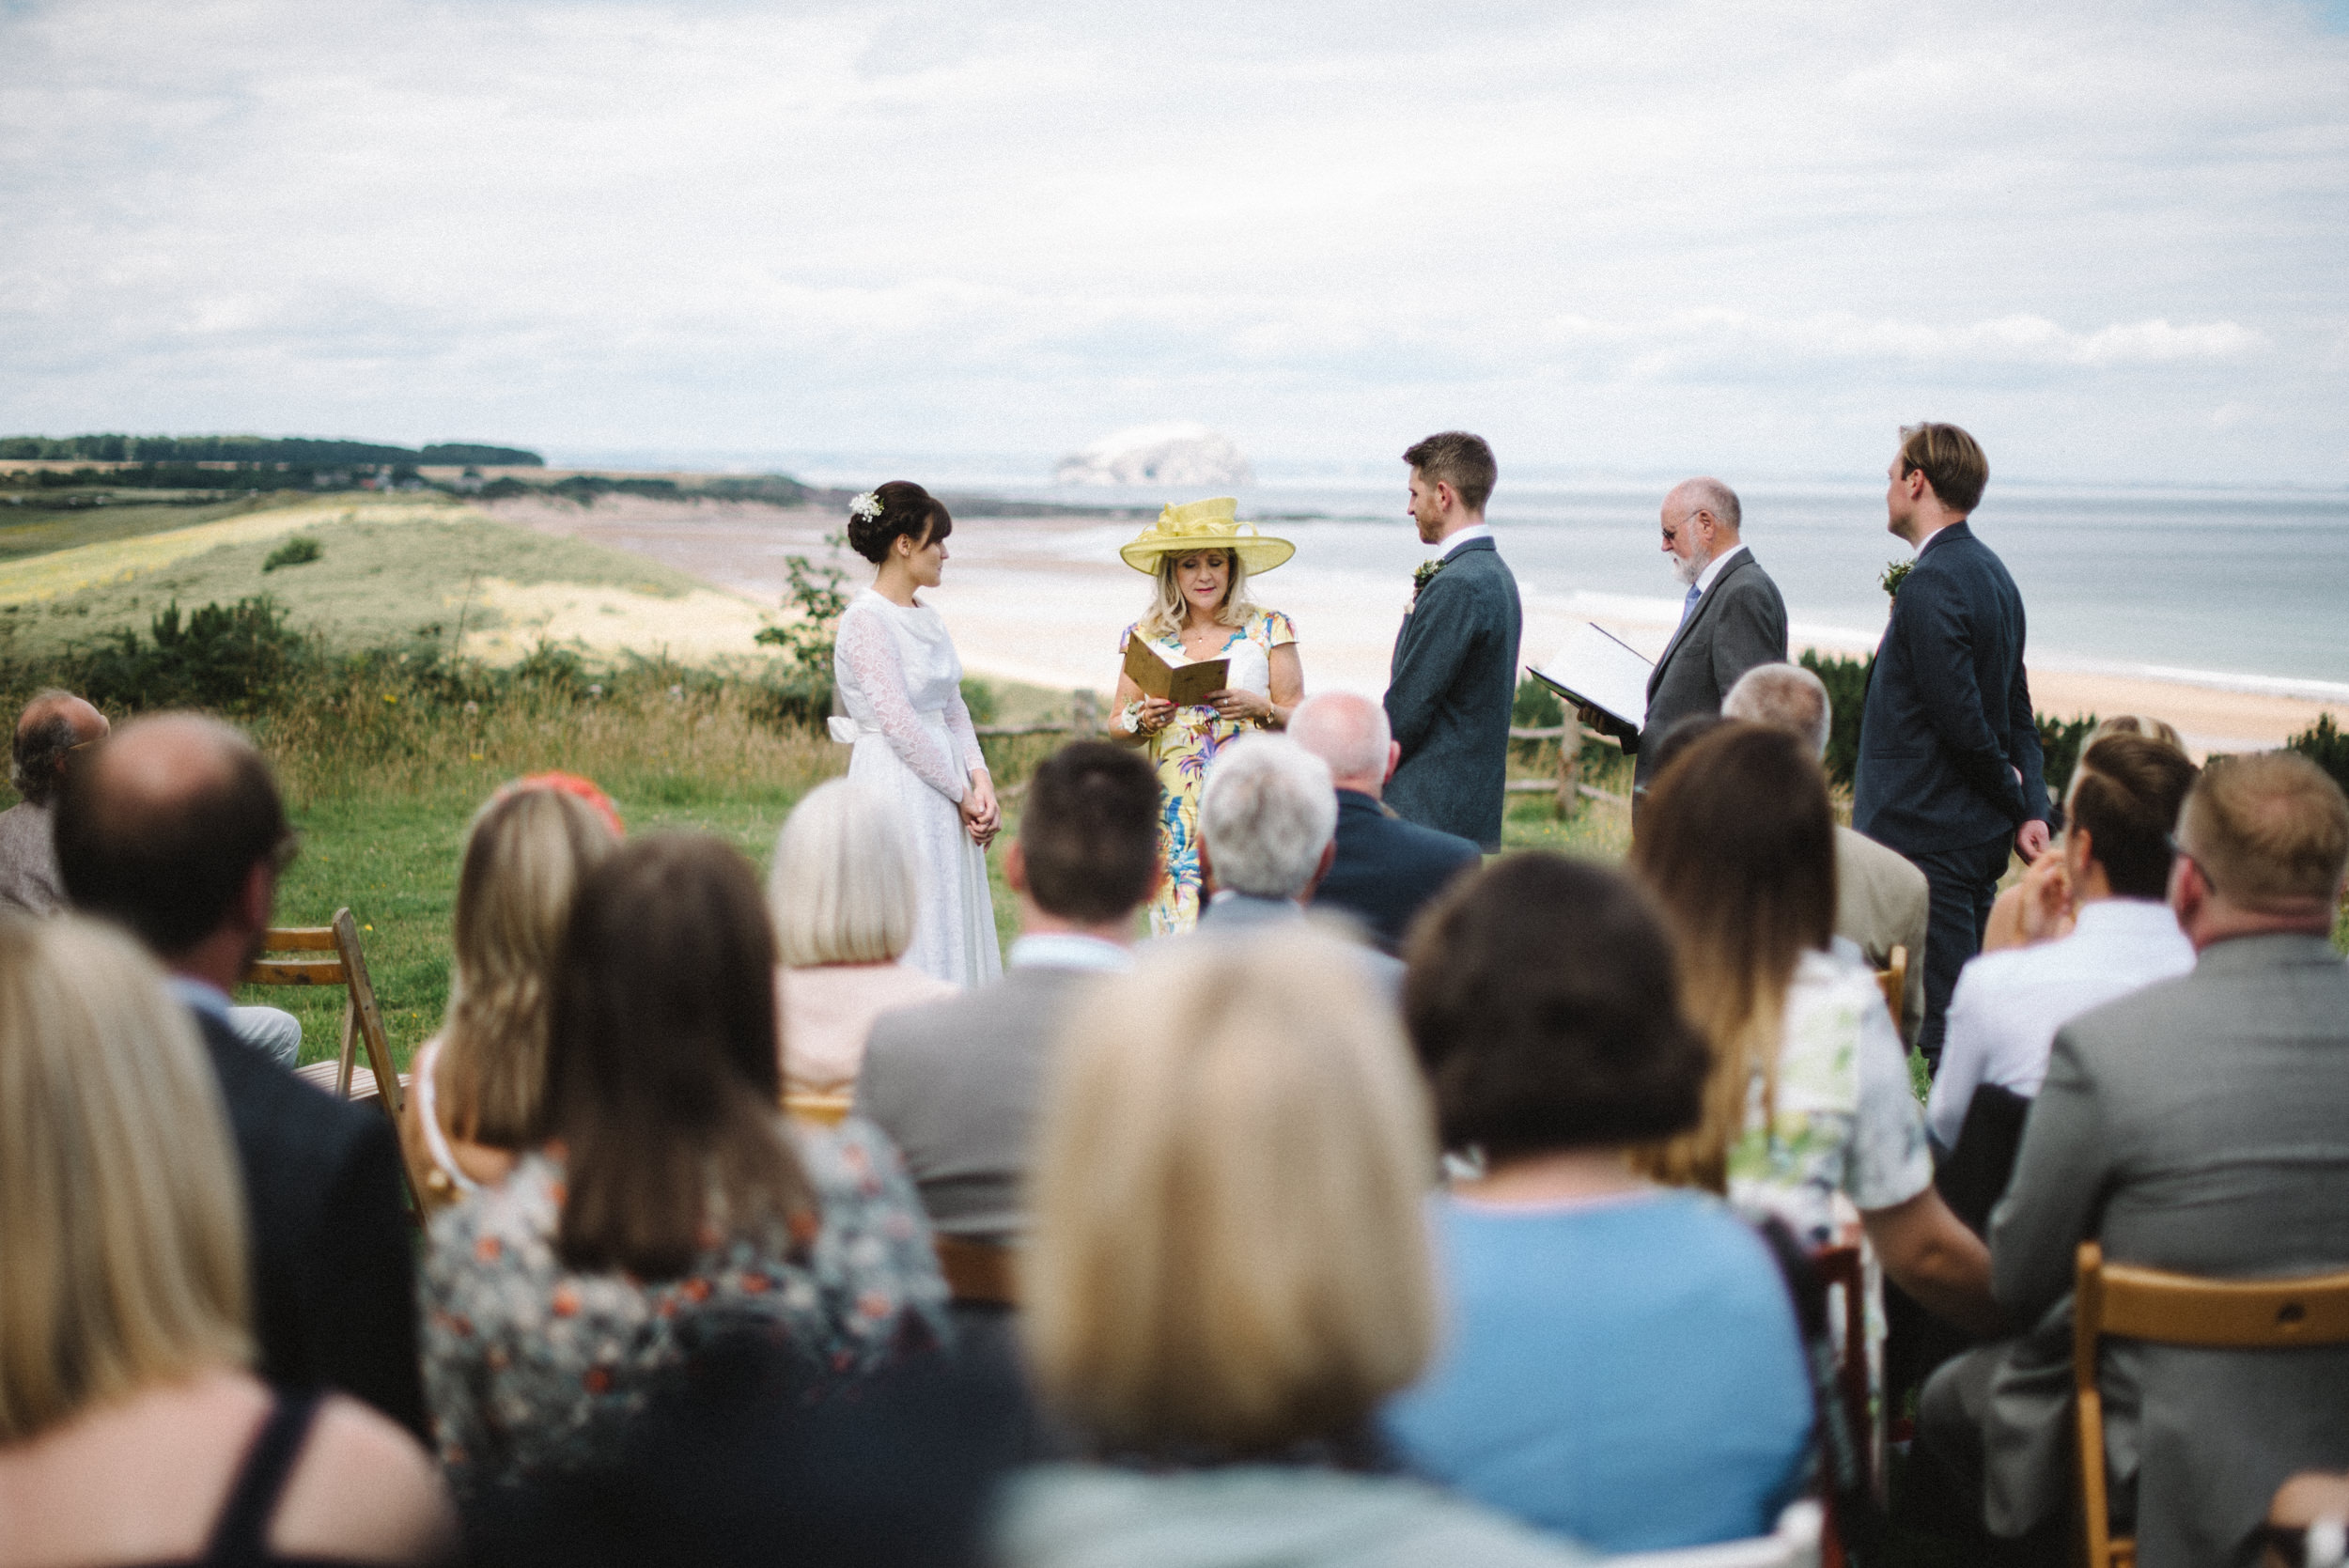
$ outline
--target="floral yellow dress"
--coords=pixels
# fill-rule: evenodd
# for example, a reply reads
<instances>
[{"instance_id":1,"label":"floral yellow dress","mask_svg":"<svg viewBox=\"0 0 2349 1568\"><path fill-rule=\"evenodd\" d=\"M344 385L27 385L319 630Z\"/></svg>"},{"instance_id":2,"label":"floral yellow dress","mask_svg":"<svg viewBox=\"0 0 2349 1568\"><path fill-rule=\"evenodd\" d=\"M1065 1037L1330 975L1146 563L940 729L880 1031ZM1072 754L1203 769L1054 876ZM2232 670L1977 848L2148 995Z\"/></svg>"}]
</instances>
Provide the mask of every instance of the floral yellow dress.
<instances>
[{"instance_id":1,"label":"floral yellow dress","mask_svg":"<svg viewBox=\"0 0 2349 1568\"><path fill-rule=\"evenodd\" d=\"M1181 707L1148 745L1161 788L1160 846L1166 874L1149 914L1154 936L1189 932L1197 921L1201 893L1201 876L1196 841L1198 802L1207 767L1221 745L1256 726L1251 722L1221 719L1210 705ZM1273 649L1298 641L1291 619L1280 612L1259 610L1210 657L1230 660L1229 687L1269 697L1269 656ZM1177 633L1147 639L1149 647L1172 666L1192 662ZM1117 647L1121 659L1139 628L1132 624L1123 631Z\"/></svg>"}]
</instances>

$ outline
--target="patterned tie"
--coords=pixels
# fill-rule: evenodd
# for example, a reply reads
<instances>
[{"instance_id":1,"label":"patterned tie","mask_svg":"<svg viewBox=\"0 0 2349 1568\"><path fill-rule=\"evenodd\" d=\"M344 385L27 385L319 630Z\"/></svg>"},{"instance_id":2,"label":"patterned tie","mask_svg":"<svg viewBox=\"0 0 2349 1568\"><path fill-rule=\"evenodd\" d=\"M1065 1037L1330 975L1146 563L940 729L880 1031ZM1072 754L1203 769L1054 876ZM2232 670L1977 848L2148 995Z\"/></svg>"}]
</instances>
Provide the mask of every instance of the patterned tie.
<instances>
[{"instance_id":1,"label":"patterned tie","mask_svg":"<svg viewBox=\"0 0 2349 1568\"><path fill-rule=\"evenodd\" d=\"M1696 606L1701 597L1702 590L1698 585L1690 584L1684 601L1684 610L1680 624L1684 624Z\"/></svg>"}]
</instances>

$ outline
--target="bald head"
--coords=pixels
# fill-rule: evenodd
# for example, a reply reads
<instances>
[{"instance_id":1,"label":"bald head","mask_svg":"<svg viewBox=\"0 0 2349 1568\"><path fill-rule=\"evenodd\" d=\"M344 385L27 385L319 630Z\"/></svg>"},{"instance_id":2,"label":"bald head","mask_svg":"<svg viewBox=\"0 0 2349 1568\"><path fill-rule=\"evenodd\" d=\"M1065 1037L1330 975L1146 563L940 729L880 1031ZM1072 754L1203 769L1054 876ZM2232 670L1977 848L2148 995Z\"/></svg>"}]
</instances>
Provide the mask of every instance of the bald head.
<instances>
[{"instance_id":1,"label":"bald head","mask_svg":"<svg viewBox=\"0 0 2349 1568\"><path fill-rule=\"evenodd\" d=\"M1310 698L1292 713L1286 731L1305 750L1320 757L1330 768L1335 787L1378 797L1394 763L1390 723L1382 705L1350 692L1327 692Z\"/></svg>"},{"instance_id":2,"label":"bald head","mask_svg":"<svg viewBox=\"0 0 2349 1568\"><path fill-rule=\"evenodd\" d=\"M1755 666L1739 678L1723 700L1721 713L1727 718L1762 723L1796 735L1814 754L1824 758L1831 733L1833 710L1824 684L1810 671L1796 664L1773 662Z\"/></svg>"},{"instance_id":3,"label":"bald head","mask_svg":"<svg viewBox=\"0 0 2349 1568\"><path fill-rule=\"evenodd\" d=\"M1741 523L1741 505L1735 492L1723 482L1710 476L1699 476L1683 481L1668 493L1666 506L1686 516L1701 512L1707 515L1717 528L1724 533L1729 543L1736 542Z\"/></svg>"},{"instance_id":4,"label":"bald head","mask_svg":"<svg viewBox=\"0 0 2349 1568\"><path fill-rule=\"evenodd\" d=\"M128 924L168 962L205 940L240 914L257 867L272 880L293 837L267 764L243 734L213 720L178 713L135 721L88 753L86 765L70 769L57 799L54 832L61 876L68 895L78 908Z\"/></svg>"},{"instance_id":5,"label":"bald head","mask_svg":"<svg viewBox=\"0 0 2349 1568\"><path fill-rule=\"evenodd\" d=\"M11 757L11 784L23 800L39 807L51 803L69 760L78 747L106 736L109 722L92 705L71 693L53 689L37 693L22 712L14 734Z\"/></svg>"}]
</instances>

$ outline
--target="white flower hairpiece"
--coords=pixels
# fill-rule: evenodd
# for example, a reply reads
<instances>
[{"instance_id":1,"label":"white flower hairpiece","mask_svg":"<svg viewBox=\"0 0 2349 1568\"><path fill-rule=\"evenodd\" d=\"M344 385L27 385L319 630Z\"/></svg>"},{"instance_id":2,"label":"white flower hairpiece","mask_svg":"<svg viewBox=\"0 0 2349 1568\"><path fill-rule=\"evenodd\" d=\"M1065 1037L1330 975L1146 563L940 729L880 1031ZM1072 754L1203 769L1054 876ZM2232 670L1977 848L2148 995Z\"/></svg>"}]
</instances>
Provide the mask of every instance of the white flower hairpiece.
<instances>
[{"instance_id":1,"label":"white flower hairpiece","mask_svg":"<svg viewBox=\"0 0 2349 1568\"><path fill-rule=\"evenodd\" d=\"M882 505L877 490L868 490L856 496L849 505L848 512L851 517L863 520L876 519L881 514Z\"/></svg>"}]
</instances>

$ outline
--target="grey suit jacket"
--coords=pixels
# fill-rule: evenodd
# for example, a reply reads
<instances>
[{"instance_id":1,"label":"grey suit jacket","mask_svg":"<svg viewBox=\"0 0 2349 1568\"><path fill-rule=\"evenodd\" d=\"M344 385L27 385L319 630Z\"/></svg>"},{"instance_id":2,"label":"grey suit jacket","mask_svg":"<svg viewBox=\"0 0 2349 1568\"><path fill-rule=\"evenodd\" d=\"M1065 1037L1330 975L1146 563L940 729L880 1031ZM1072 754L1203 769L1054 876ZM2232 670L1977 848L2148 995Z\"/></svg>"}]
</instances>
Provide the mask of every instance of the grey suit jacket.
<instances>
[{"instance_id":1,"label":"grey suit jacket","mask_svg":"<svg viewBox=\"0 0 2349 1568\"><path fill-rule=\"evenodd\" d=\"M1786 613L1779 590L1748 548L1727 564L1681 623L1648 678L1645 724L1640 736L1626 739L1624 749L1638 755L1634 787L1644 790L1654 775L1653 749L1641 750L1643 739L1662 737L1676 722L1692 715L1719 713L1725 694L1740 676L1758 664L1787 660L1788 640Z\"/></svg>"},{"instance_id":2,"label":"grey suit jacket","mask_svg":"<svg viewBox=\"0 0 2349 1568\"><path fill-rule=\"evenodd\" d=\"M1902 855L1840 824L1836 829L1837 908L1836 934L1849 938L1862 950L1871 965L1880 970L1888 965L1893 945L1907 947L1907 964L1901 1024L1904 1042L1913 1048L1923 1020L1924 961L1930 912L1930 888L1925 875Z\"/></svg>"},{"instance_id":3,"label":"grey suit jacket","mask_svg":"<svg viewBox=\"0 0 2349 1568\"><path fill-rule=\"evenodd\" d=\"M2080 1016L2057 1033L2046 1080L2029 1115L2012 1186L1991 1217L1994 1292L2013 1318L2037 1327L2010 1348L1993 1380L1986 1422L1989 1523L2015 1534L2064 1502L2074 1458L2069 1390L2070 1299L2079 1242L2099 1239L2108 1259L2208 1277L2282 1278L2349 1268L2349 967L2323 938L2282 935L2237 939L2204 950L2194 970ZM2138 1560L2148 1568L2253 1561L2248 1543L2279 1483L2299 1469L2349 1467L2349 1347L2226 1353L2110 1341L2103 1358L2108 1463L2117 1483L2135 1483Z\"/></svg>"},{"instance_id":4,"label":"grey suit jacket","mask_svg":"<svg viewBox=\"0 0 2349 1568\"><path fill-rule=\"evenodd\" d=\"M936 1230L983 1239L1009 1239L1023 1228L1020 1190L1028 1166L1030 1133L1049 1057L1067 1006L1100 976L1088 970L1037 965L1013 969L998 983L946 1001L884 1014L875 1022L857 1082L854 1110L879 1125L895 1141Z\"/></svg>"}]
</instances>

